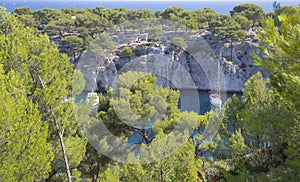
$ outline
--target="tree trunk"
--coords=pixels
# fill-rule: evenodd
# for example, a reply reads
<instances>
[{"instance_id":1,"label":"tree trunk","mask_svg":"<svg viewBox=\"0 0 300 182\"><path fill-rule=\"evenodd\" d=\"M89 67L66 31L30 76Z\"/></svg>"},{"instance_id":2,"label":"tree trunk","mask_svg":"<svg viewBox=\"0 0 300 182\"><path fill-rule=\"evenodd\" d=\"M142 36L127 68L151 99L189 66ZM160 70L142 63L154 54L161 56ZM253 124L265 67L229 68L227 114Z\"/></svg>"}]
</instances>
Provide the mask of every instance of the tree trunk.
<instances>
[{"instance_id":1,"label":"tree trunk","mask_svg":"<svg viewBox=\"0 0 300 182\"><path fill-rule=\"evenodd\" d=\"M232 60L233 54L233 44L231 39L231 61L234 61Z\"/></svg>"},{"instance_id":2,"label":"tree trunk","mask_svg":"<svg viewBox=\"0 0 300 182\"><path fill-rule=\"evenodd\" d=\"M163 173L162 164L160 160L160 182L164 181L163 180Z\"/></svg>"},{"instance_id":3,"label":"tree trunk","mask_svg":"<svg viewBox=\"0 0 300 182\"><path fill-rule=\"evenodd\" d=\"M69 182L73 181L71 180L71 176L69 164L65 148L64 144L63 137L62 133L58 130L57 129L57 133L60 141L61 149L62 151L65 164L66 171L67 175L68 182ZM56 124L57 126L57 121Z\"/></svg>"},{"instance_id":4,"label":"tree trunk","mask_svg":"<svg viewBox=\"0 0 300 182\"><path fill-rule=\"evenodd\" d=\"M53 119L55 123L57 134L58 135L61 147L61 149L62 151L65 164L65 167L67 175L68 182L72 182L71 177L71 176L68 160L64 144L63 138L63 134L60 130L52 108L50 106L50 109L49 109L51 113ZM45 85L43 81L39 75L38 78L41 83L43 89L45 89Z\"/></svg>"},{"instance_id":5,"label":"tree trunk","mask_svg":"<svg viewBox=\"0 0 300 182\"><path fill-rule=\"evenodd\" d=\"M150 144L151 141L149 139L145 129L141 129L141 130L135 128L134 130L140 134L143 138L145 140L146 144Z\"/></svg>"},{"instance_id":6,"label":"tree trunk","mask_svg":"<svg viewBox=\"0 0 300 182\"><path fill-rule=\"evenodd\" d=\"M99 162L97 162L97 173L95 177L95 181L93 182L96 182L98 179L99 178L100 166Z\"/></svg>"},{"instance_id":7,"label":"tree trunk","mask_svg":"<svg viewBox=\"0 0 300 182\"><path fill-rule=\"evenodd\" d=\"M257 149L261 149L260 144L260 136L258 135L256 135L256 138L257 142L256 140L257 144Z\"/></svg>"},{"instance_id":8,"label":"tree trunk","mask_svg":"<svg viewBox=\"0 0 300 182\"><path fill-rule=\"evenodd\" d=\"M73 59L74 64L76 61L75 62L76 56L76 54L74 50L72 51Z\"/></svg>"}]
</instances>

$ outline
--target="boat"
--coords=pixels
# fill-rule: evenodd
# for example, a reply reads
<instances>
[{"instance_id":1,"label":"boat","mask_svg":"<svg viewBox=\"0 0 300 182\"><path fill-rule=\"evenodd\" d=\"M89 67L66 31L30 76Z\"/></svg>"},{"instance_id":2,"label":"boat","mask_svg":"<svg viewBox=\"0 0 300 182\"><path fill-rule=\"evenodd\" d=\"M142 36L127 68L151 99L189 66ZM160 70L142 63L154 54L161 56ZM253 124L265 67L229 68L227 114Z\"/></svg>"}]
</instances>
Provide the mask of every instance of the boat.
<instances>
[{"instance_id":1,"label":"boat","mask_svg":"<svg viewBox=\"0 0 300 182\"><path fill-rule=\"evenodd\" d=\"M93 90L97 90L97 82L95 77L94 80L94 88L90 91L92 92L87 93L86 100L86 101L91 103L92 105L93 110L97 110L98 108L99 101L99 97L97 93Z\"/></svg>"},{"instance_id":2,"label":"boat","mask_svg":"<svg viewBox=\"0 0 300 182\"><path fill-rule=\"evenodd\" d=\"M215 93L213 93L209 95L209 100L211 104L212 105L218 108L221 108L222 103L221 96Z\"/></svg>"},{"instance_id":3,"label":"boat","mask_svg":"<svg viewBox=\"0 0 300 182\"><path fill-rule=\"evenodd\" d=\"M217 67L217 72L218 72L217 76L218 82L217 81L218 88L216 92L218 92L216 93L212 93L209 95L209 100L212 106L213 106L220 109L221 112L222 102L221 97L220 95L221 86L220 82L221 78L220 73L221 72L220 67L220 59L222 59L223 57L222 58L222 53L220 53L220 58L219 60L218 58ZM218 93L219 93L218 95L217 93Z\"/></svg>"}]
</instances>

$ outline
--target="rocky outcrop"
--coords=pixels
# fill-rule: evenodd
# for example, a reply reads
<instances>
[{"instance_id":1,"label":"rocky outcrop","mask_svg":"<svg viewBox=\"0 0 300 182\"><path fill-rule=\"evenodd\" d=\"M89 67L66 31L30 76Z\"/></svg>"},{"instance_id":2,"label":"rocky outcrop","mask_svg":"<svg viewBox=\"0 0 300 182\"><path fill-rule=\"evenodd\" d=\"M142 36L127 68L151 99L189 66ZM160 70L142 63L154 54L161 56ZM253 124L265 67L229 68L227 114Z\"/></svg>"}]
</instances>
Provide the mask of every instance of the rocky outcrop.
<instances>
[{"instance_id":1,"label":"rocky outcrop","mask_svg":"<svg viewBox=\"0 0 300 182\"><path fill-rule=\"evenodd\" d=\"M108 90L109 88L112 84L117 75L117 71L115 63L111 61L108 61L108 64L104 65L99 68L97 78L96 77L97 90L101 92Z\"/></svg>"},{"instance_id":2,"label":"rocky outcrop","mask_svg":"<svg viewBox=\"0 0 300 182\"><path fill-rule=\"evenodd\" d=\"M241 91L244 87L245 82L253 75L260 71L266 76L262 70L254 64L251 54L255 52L260 55L256 47L256 44L250 41L235 43L228 43L219 41L209 36L203 36L212 50L202 50L194 52L188 48L185 50L173 44L169 44L165 42L155 43L146 42L137 44L128 44L136 54L130 58L122 58L120 55L120 49L116 51L103 61L90 61L97 58L89 59L89 64L94 66L86 66L81 65L87 81L85 90L89 91L93 90L104 91L109 88L117 77L118 73L130 70L151 72L157 75L157 84L182 89L216 90L217 89L229 91ZM84 68L89 67L89 69Z\"/></svg>"}]
</instances>

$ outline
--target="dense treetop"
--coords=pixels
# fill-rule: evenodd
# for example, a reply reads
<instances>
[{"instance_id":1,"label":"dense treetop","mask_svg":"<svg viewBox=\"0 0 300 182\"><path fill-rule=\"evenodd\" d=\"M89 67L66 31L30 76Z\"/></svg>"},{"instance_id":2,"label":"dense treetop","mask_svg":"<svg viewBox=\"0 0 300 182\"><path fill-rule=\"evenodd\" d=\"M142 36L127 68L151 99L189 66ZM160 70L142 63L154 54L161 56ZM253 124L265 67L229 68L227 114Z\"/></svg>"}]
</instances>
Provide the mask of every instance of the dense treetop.
<instances>
[{"instance_id":1,"label":"dense treetop","mask_svg":"<svg viewBox=\"0 0 300 182\"><path fill-rule=\"evenodd\" d=\"M123 8L113 9L98 8L81 10L72 7L60 10L47 9L32 11L28 8L18 8L11 14L0 9L0 181L7 181L107 181L283 181L300 181L300 144L299 140L300 136L300 69L299 65L300 43L300 7L281 7L274 3L275 11L265 16L261 9L255 5L244 4L234 7L231 15L220 15L208 8L195 11L187 11L178 7L171 7L163 11L152 12L148 9L135 11ZM234 96L226 101L221 111L213 110L203 115L191 112L182 112L178 107L179 91L155 85L157 76L140 72L127 72L120 75L116 88L110 88L107 93L98 94L99 102L97 109L87 109L85 102L75 104L71 94L76 95L82 91L84 84L77 84L72 94L72 84L75 74L75 80L83 80L83 74L78 70L74 70L70 61L85 48L92 39L107 28L127 21L152 17L169 19L183 23L197 31L208 30L221 39L240 40L244 35L246 30L253 26L262 26L263 31L258 34L259 48L264 55L263 59L253 54L256 64L267 70L269 77L266 81L259 72L247 81L241 98ZM95 148L95 144L110 150L107 138L100 138L105 131L99 130L100 119L106 127L123 141L130 141L130 137L137 133L141 138L140 142L123 149L129 152L125 160L140 161L144 154L153 159L151 163L138 163L134 164L118 162L98 152ZM214 140L204 144L200 142L204 138L203 129L211 121L221 121L221 127ZM185 137L182 146L177 146L179 136L187 136L186 130L171 132L181 125L188 126L198 132L195 137ZM114 45L106 33L101 33L100 43L111 49ZM85 131L90 131L94 144L89 144L78 124L85 124ZM122 56L128 58L135 53L130 46L124 46L121 52ZM168 146L176 148L170 155L159 158ZM56 36L60 37L57 47L44 32L48 33L52 38ZM182 39L175 37L173 42L184 47ZM151 32L162 32L158 27L152 27ZM101 55L104 50L91 49ZM156 123L153 127L148 128L149 124ZM160 40L159 35L152 40ZM214 156L208 157L207 152Z\"/></svg>"},{"instance_id":2,"label":"dense treetop","mask_svg":"<svg viewBox=\"0 0 300 182\"><path fill-rule=\"evenodd\" d=\"M185 10L179 7L171 7L161 11L153 12L148 9L136 10L132 10L124 8L107 9L102 7L98 7L91 9L85 9L83 10L72 7L68 8L64 8L61 10L57 10L46 8L41 10L31 11L29 8L25 7L16 8L12 13L16 15L26 26L37 27L42 24L45 24L45 30L50 33L59 34L70 32L77 32L81 28L86 28L90 35L101 32L103 30L122 23L128 21L151 18L161 18L179 22L195 30L202 29L204 28L209 30L216 31L220 29L225 32L230 27L231 30L240 29L246 30L253 26L258 26L264 15L262 8L252 4L242 4L233 8L231 15L224 15L218 14L209 8L205 8L202 10L191 11Z\"/></svg>"}]
</instances>

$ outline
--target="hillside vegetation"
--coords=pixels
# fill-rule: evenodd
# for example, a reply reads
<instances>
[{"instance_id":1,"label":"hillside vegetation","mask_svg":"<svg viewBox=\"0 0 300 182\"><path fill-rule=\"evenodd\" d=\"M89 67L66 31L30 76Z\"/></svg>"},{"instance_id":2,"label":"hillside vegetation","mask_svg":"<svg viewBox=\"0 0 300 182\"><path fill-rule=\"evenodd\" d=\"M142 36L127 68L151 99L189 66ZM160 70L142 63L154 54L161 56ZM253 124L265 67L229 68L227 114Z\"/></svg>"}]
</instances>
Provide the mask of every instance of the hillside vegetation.
<instances>
[{"instance_id":1,"label":"hillside vegetation","mask_svg":"<svg viewBox=\"0 0 300 182\"><path fill-rule=\"evenodd\" d=\"M18 8L9 14L2 8L0 12L0 181L129 181L288 181L300 181L300 59L300 7L281 7L275 4L273 13L265 14L259 6L248 4L235 6L230 15L220 15L208 8L196 11L188 11L175 7L153 13L149 10L108 9L100 8L80 10L71 7L60 10L47 9L32 11L28 8ZM111 88L105 93L99 93L99 102L96 110L86 111L88 103L74 104L72 99L72 84L75 79L82 79L83 75L74 69L70 60L85 49L98 33L122 22L146 18L161 18L181 22L196 31L208 30L218 38L233 41L244 39L246 29L259 27L264 31L258 31L257 39L264 59L254 54L255 62L269 73L269 79L265 81L260 73L253 76L246 83L242 98L234 96L225 102L223 112L213 110L203 115L192 112L182 112L178 107L179 91L156 85L156 75L133 72L122 73L117 83L118 88ZM107 129L116 136L125 141L135 132L142 136L141 143L132 145L129 153L114 153L114 156L122 156L125 161L116 161L109 157L115 151L110 149L109 138L102 137L105 133L101 128L100 120L104 123ZM206 137L202 132L209 122L220 121L221 125L214 140L199 144L200 140ZM187 135L187 127L200 131L197 136L192 138ZM135 53L125 46L120 55L127 57ZM98 145L111 152L105 156L96 150ZM57 45L52 42L54 35L61 38ZM90 133L93 143L87 141L85 132ZM80 92L82 85L76 85L76 93ZM215 158L207 157L206 152L211 153ZM155 123L150 132L148 126ZM171 152L167 156L164 151ZM119 144L116 139L115 145Z\"/></svg>"}]
</instances>

